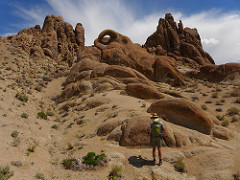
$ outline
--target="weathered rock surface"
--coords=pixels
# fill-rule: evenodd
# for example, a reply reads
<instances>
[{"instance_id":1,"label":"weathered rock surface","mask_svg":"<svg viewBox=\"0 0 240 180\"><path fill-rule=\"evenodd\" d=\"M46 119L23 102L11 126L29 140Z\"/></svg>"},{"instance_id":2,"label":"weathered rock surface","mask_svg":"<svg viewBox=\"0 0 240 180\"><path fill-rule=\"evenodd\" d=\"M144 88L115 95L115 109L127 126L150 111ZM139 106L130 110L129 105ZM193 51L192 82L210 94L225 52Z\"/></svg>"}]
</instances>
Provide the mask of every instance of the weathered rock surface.
<instances>
[{"instance_id":1,"label":"weathered rock surface","mask_svg":"<svg viewBox=\"0 0 240 180\"><path fill-rule=\"evenodd\" d=\"M72 25L64 21L62 17L53 15L49 15L45 18L42 29L38 24L34 27L28 29L24 29L18 32L18 34L12 39L18 43L23 50L27 51L27 52L31 50L31 46L33 45L44 50L44 54L49 57L57 61L58 60L66 61L70 67L71 66L77 51L84 49L84 29L80 23L77 24L75 30L73 29Z\"/></svg>"},{"instance_id":2,"label":"weathered rock surface","mask_svg":"<svg viewBox=\"0 0 240 180\"><path fill-rule=\"evenodd\" d=\"M200 68L200 73L199 71L196 75L197 78L208 80L214 82L219 82L223 80L228 76L235 73L236 72L240 72L240 64L238 63L226 63L228 64L216 65L207 65Z\"/></svg>"},{"instance_id":3,"label":"weathered rock surface","mask_svg":"<svg viewBox=\"0 0 240 180\"><path fill-rule=\"evenodd\" d=\"M181 21L177 25L173 17L170 13L169 13L165 15L165 19L160 18L158 26L156 32L155 32L149 37L148 38L144 46L148 49L148 51L158 55L166 55L171 56L172 54L176 56L181 56L189 58L201 65L212 64L214 64L214 62L210 55L205 52L202 48L201 40L199 35L197 29L183 28L183 25Z\"/></svg>"},{"instance_id":4,"label":"weathered rock surface","mask_svg":"<svg viewBox=\"0 0 240 180\"><path fill-rule=\"evenodd\" d=\"M210 134L212 130L213 124L212 120L210 120L214 117L211 117L193 103L189 101L184 99L173 98L171 99L163 99L155 103L154 103L149 107L148 112L154 112L165 117L168 121L188 128L193 129L206 134Z\"/></svg>"},{"instance_id":5,"label":"weathered rock surface","mask_svg":"<svg viewBox=\"0 0 240 180\"><path fill-rule=\"evenodd\" d=\"M141 83L129 83L126 87L126 92L130 95L134 96L138 98L145 99L160 99L166 97L162 93L152 86Z\"/></svg>"},{"instance_id":6,"label":"weathered rock surface","mask_svg":"<svg viewBox=\"0 0 240 180\"><path fill-rule=\"evenodd\" d=\"M95 46L101 50L102 54L101 58L101 62L112 65L119 65L129 67L136 70L141 73L148 78L152 80L159 81L164 81L166 77L170 74L174 85L180 85L185 83L180 72L178 72L172 59L169 57L161 58L159 56L158 60L138 44L134 44L129 38L112 30L104 30L94 42ZM104 38L109 34L110 38ZM168 70L161 72L162 69ZM169 58L170 63L168 62L168 58Z\"/></svg>"}]
</instances>

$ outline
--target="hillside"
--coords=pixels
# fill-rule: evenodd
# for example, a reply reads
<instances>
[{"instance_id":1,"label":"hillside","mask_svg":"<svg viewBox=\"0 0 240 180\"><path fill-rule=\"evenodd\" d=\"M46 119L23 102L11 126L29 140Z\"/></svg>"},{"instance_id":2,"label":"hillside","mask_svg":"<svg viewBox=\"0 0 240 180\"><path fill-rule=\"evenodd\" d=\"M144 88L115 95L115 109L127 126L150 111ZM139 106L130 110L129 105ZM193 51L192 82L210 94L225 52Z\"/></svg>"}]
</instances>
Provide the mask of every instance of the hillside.
<instances>
[{"instance_id":1,"label":"hillside","mask_svg":"<svg viewBox=\"0 0 240 180\"><path fill-rule=\"evenodd\" d=\"M160 18L156 31L147 39L144 45L133 43L130 38L112 30L106 30L99 34L95 41L93 46L84 46L84 27L78 22L75 29L60 16L50 15L46 17L43 26L37 25L29 29L20 30L19 34L0 39L0 107L1 123L0 127L1 139L0 151L1 159L1 167L8 165L14 173L10 180L51 179L64 179L102 180L107 178L113 166L118 165L123 168L121 179L134 180L169 179L173 180L184 179L188 180L199 179L211 180L216 179L227 180L240 178L240 129L240 63L230 63L217 65L208 53L204 51L197 29L185 28L181 21L177 24L171 14L166 14L164 18ZM149 135L146 130L150 122L151 113L158 113L166 129L162 150L163 158L163 164L159 166L152 164L152 150L149 144ZM103 153L107 156L102 166L70 166L70 170L64 168L63 161L79 162L88 152ZM182 161L185 165L184 172L177 171L175 167L177 161Z\"/></svg>"}]
</instances>

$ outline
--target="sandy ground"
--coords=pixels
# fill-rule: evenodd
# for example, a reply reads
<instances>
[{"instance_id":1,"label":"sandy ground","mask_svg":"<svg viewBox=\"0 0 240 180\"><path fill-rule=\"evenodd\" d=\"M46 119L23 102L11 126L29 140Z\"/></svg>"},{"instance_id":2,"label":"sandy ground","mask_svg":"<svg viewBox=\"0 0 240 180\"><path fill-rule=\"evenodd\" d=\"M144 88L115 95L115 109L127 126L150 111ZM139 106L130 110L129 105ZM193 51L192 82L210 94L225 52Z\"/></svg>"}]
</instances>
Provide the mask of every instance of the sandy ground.
<instances>
[{"instance_id":1,"label":"sandy ground","mask_svg":"<svg viewBox=\"0 0 240 180\"><path fill-rule=\"evenodd\" d=\"M15 68L9 70L7 67L15 67L16 63L14 60L15 55L9 52L10 45L0 43L1 54L0 103L0 153L1 161L0 165L9 165L14 174L11 180L27 180L36 179L36 173L42 173L46 179L56 179L63 180L67 179L76 180L106 180L113 164L121 164L124 168L122 179L129 180L172 179L224 179L224 176L235 173L240 172L239 164L240 160L239 142L240 138L240 124L239 115L235 116L239 119L235 122L231 122L231 117L226 116L230 121L229 127L235 136L228 141L217 139L210 136L211 144L206 144L201 146L195 145L186 146L181 148L176 148L162 147L163 161L163 166L155 166L151 164L152 156L151 147L123 147L113 141L107 141L105 136L102 137L96 136L97 129L109 116L114 111L118 112L117 118L125 119L132 115L147 115L146 111L152 101L146 101L128 96L122 95L120 91L113 91L92 95L88 94L76 99L69 100L69 102L74 102L80 105L92 98L104 98L109 100L109 102L101 106L104 110L96 114L96 110L100 107L93 108L86 111L80 111L75 108L70 108L67 112L60 109L65 103L57 104L51 99L60 94L65 78L57 78L48 83L48 85L39 92L31 87L27 88L15 85L16 72ZM236 107L240 110L240 104L233 103L236 98L229 95L232 90L238 87L234 85L214 84L202 81L198 81L190 87L182 89L167 86L166 89L180 92L187 98L195 101L198 106L206 105L208 113L215 115L224 115L230 107ZM109 160L108 166L93 170L73 171L64 169L61 163L63 159L72 158L79 158L84 156L91 151L98 153L104 152L107 156ZM183 158L187 172L183 173L175 171L173 164L178 158ZM17 93L24 92L28 98L28 102L22 102L15 97ZM37 114L42 111L51 113L47 120L39 118ZM83 123L79 126L74 120L83 116ZM28 150L34 143L36 147L33 152L28 152ZM10 135L15 131L19 132L17 138L14 138ZM212 99L212 95L217 89L218 97ZM20 161L20 166L13 165L15 161ZM73 145L73 149L69 150L67 144ZM217 112L215 108L221 108L223 112ZM21 117L23 113L27 114L28 118ZM141 107L144 102L147 107ZM212 178L210 178L209 172L212 174ZM115 109L111 108L116 105Z\"/></svg>"}]
</instances>

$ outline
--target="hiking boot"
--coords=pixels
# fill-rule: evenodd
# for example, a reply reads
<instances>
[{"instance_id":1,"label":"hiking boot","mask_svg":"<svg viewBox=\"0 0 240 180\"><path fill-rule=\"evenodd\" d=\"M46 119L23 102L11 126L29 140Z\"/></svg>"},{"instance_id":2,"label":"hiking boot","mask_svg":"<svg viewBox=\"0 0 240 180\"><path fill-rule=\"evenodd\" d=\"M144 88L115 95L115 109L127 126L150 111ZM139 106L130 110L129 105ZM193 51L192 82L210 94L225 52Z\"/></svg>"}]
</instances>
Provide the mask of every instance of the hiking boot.
<instances>
[{"instance_id":1,"label":"hiking boot","mask_svg":"<svg viewBox=\"0 0 240 180\"><path fill-rule=\"evenodd\" d=\"M156 159L154 157L153 159L153 163L155 166L156 162Z\"/></svg>"},{"instance_id":2,"label":"hiking boot","mask_svg":"<svg viewBox=\"0 0 240 180\"><path fill-rule=\"evenodd\" d=\"M161 166L162 164L162 159L159 159L159 161L158 165Z\"/></svg>"}]
</instances>

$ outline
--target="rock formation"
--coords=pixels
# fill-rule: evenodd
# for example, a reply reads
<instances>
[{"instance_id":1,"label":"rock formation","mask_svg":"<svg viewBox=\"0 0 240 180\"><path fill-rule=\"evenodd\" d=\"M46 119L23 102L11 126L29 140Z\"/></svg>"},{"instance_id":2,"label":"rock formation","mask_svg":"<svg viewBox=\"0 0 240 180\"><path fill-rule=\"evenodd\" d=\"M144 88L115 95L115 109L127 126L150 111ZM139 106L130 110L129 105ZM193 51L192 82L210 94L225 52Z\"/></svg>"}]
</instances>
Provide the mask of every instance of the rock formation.
<instances>
[{"instance_id":1,"label":"rock formation","mask_svg":"<svg viewBox=\"0 0 240 180\"><path fill-rule=\"evenodd\" d=\"M195 76L198 78L211 81L214 82L219 82L225 79L227 76L232 74L236 72L240 72L240 64L238 63L225 63L227 64L217 65L207 65L203 66L200 68L200 72L198 72Z\"/></svg>"},{"instance_id":2,"label":"rock formation","mask_svg":"<svg viewBox=\"0 0 240 180\"><path fill-rule=\"evenodd\" d=\"M164 99L152 104L149 108L147 112L153 112L158 113L158 115L165 117L168 121L188 128L193 129L206 134L211 134L213 123L212 119L215 118L206 114L203 110L199 108L193 103L184 99L172 98L170 99Z\"/></svg>"},{"instance_id":3,"label":"rock formation","mask_svg":"<svg viewBox=\"0 0 240 180\"><path fill-rule=\"evenodd\" d=\"M170 82L174 85L181 85L185 83L181 74L177 69L175 60L168 57L156 57L150 54L143 48L139 44L135 44L127 37L114 31L110 30L104 30L94 42L95 46L100 49L102 53L101 56L101 62L103 62L111 65L115 64L116 65L126 66L138 71L144 75L151 80L158 81L167 81L171 78ZM105 36L111 36L107 38Z\"/></svg>"},{"instance_id":4,"label":"rock formation","mask_svg":"<svg viewBox=\"0 0 240 180\"><path fill-rule=\"evenodd\" d=\"M74 61L74 58L79 50L84 50L84 29L80 23L77 24L75 30L73 29L72 25L64 21L62 17L53 15L46 16L42 29L38 24L34 27L28 29L24 29L18 32L17 36L12 40L17 42L21 46L24 51L30 51L31 56L34 52L35 59L36 57L42 58L42 50L44 53L44 55L53 59L56 61L65 61L70 67Z\"/></svg>"},{"instance_id":5,"label":"rock formation","mask_svg":"<svg viewBox=\"0 0 240 180\"><path fill-rule=\"evenodd\" d=\"M214 62L210 55L203 50L202 47L201 40L199 35L197 29L183 28L183 25L181 21L177 25L172 15L168 13L168 14L165 15L165 19L160 18L158 26L156 32L155 32L149 37L148 38L144 46L145 47L146 47L149 52L152 52L158 55L179 56L181 56L189 58L201 65L212 64L214 64Z\"/></svg>"}]
</instances>

